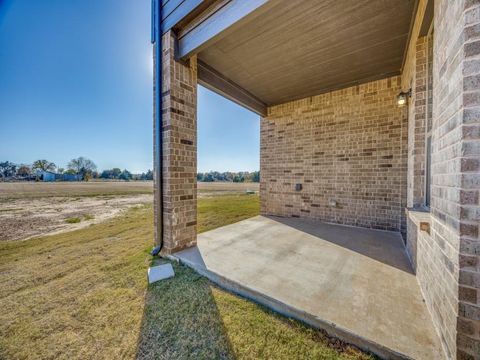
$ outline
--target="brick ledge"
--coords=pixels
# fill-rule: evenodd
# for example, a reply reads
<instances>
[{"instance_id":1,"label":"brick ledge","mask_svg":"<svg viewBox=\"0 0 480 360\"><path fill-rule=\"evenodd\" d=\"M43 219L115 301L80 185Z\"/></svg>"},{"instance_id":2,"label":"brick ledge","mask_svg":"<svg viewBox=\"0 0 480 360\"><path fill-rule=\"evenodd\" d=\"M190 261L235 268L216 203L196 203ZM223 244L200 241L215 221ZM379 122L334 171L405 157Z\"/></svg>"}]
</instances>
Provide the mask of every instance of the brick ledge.
<instances>
[{"instance_id":1,"label":"brick ledge","mask_svg":"<svg viewBox=\"0 0 480 360\"><path fill-rule=\"evenodd\" d=\"M431 216L430 209L426 208L406 208L405 211L409 220L410 220L420 229L418 230L424 231L430 234L431 220Z\"/></svg>"}]
</instances>

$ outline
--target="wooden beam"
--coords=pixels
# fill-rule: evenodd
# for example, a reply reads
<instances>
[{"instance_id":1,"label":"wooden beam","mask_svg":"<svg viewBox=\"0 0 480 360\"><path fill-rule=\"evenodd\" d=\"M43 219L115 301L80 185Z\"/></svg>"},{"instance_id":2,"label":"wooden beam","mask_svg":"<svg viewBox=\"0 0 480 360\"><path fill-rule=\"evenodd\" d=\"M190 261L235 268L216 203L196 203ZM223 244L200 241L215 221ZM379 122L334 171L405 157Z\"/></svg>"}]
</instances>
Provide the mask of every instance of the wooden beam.
<instances>
[{"instance_id":1,"label":"wooden beam","mask_svg":"<svg viewBox=\"0 0 480 360\"><path fill-rule=\"evenodd\" d=\"M427 0L427 5L425 11L424 17L423 17L420 29L419 36L427 36L429 32L434 16L434 0Z\"/></svg>"},{"instance_id":2,"label":"wooden beam","mask_svg":"<svg viewBox=\"0 0 480 360\"><path fill-rule=\"evenodd\" d=\"M197 60L198 83L207 88L254 112L263 117L267 116L267 105L259 99L237 84L223 76L223 75L200 60Z\"/></svg>"},{"instance_id":3,"label":"wooden beam","mask_svg":"<svg viewBox=\"0 0 480 360\"><path fill-rule=\"evenodd\" d=\"M180 38L184 37L185 35L195 28L201 23L218 11L222 7L232 0L212 0L210 4L201 11L196 13L194 17L186 18L187 21L183 21L179 23L179 30L177 33L177 37Z\"/></svg>"},{"instance_id":4,"label":"wooden beam","mask_svg":"<svg viewBox=\"0 0 480 360\"><path fill-rule=\"evenodd\" d=\"M199 52L216 41L217 41L246 22L252 19L252 15L261 13L267 10L265 6L270 0L229 0L222 2L226 3L222 6L212 7L212 12L206 16L203 13L203 21L199 22L195 27L190 28L188 32L181 33L179 37L179 49L178 56L182 59L186 59L192 55Z\"/></svg>"}]
</instances>

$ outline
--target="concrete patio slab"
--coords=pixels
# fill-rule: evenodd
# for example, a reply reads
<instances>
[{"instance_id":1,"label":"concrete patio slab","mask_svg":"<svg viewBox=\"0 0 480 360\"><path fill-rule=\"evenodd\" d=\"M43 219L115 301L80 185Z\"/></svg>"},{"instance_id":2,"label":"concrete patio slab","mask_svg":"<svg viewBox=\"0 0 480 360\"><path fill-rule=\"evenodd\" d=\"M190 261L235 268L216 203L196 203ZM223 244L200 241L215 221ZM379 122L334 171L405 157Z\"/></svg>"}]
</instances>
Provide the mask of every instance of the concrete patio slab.
<instances>
[{"instance_id":1,"label":"concrete patio slab","mask_svg":"<svg viewBox=\"0 0 480 360\"><path fill-rule=\"evenodd\" d=\"M199 235L197 246L174 254L175 257L220 285L284 314L301 320L313 326L325 329L331 334L385 358L420 359L445 359L441 347L399 234L390 232L335 225L294 218L282 218L258 216L234 224L213 230Z\"/></svg>"}]
</instances>

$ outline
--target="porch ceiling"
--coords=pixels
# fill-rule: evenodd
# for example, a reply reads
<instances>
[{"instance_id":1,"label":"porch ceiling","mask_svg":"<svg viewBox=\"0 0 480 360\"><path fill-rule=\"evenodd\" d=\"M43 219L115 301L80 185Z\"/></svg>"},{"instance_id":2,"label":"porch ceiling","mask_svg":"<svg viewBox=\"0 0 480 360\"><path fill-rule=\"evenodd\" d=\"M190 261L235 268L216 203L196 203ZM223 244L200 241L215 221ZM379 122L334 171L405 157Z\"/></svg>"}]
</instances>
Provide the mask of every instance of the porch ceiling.
<instances>
[{"instance_id":1,"label":"porch ceiling","mask_svg":"<svg viewBox=\"0 0 480 360\"><path fill-rule=\"evenodd\" d=\"M277 0L267 10L251 17L240 26L223 36L198 54L199 59L267 104L272 105L317 94L367 81L400 73L414 8L415 0L339 0L305 1Z\"/></svg>"}]
</instances>

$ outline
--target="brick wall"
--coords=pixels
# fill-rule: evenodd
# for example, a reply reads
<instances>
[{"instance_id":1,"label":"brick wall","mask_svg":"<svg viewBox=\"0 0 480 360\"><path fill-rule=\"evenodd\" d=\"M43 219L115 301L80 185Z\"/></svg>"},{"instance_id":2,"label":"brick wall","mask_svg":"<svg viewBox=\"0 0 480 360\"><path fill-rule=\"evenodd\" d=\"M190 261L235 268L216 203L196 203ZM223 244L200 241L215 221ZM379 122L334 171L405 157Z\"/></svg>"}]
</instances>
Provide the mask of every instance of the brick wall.
<instances>
[{"instance_id":1,"label":"brick wall","mask_svg":"<svg viewBox=\"0 0 480 360\"><path fill-rule=\"evenodd\" d=\"M435 20L442 33L435 45L439 56L438 69L438 90L434 99L438 104L438 108L434 107L434 113L437 120L434 146L437 153L434 159L434 164L437 175L434 179L434 213L436 217L435 230L438 236L457 247L459 256L455 263L459 268L457 343L458 357L480 359L480 240L479 236L480 216L479 196L480 188L480 38L480 0L468 0L452 2L444 0L439 2L435 16ZM444 20L451 17L449 21Z\"/></svg>"},{"instance_id":2,"label":"brick wall","mask_svg":"<svg viewBox=\"0 0 480 360\"><path fill-rule=\"evenodd\" d=\"M163 167L163 253L170 253L196 244L196 215L197 185L196 181L197 159L197 76L196 57L192 57L187 64L175 61L174 56L175 41L170 31L162 37L163 46L162 63L162 97Z\"/></svg>"},{"instance_id":3,"label":"brick wall","mask_svg":"<svg viewBox=\"0 0 480 360\"><path fill-rule=\"evenodd\" d=\"M406 111L396 106L396 97L400 90L400 77L393 77L276 106L269 108L268 117L261 119L261 180L260 189L262 214L305 217L343 224L398 231L405 231L404 212L406 197L406 178L407 136ZM296 191L296 184L301 184L302 190Z\"/></svg>"},{"instance_id":4,"label":"brick wall","mask_svg":"<svg viewBox=\"0 0 480 360\"><path fill-rule=\"evenodd\" d=\"M455 354L458 296L457 268L458 260L457 246L453 236L446 235L447 231L443 230L441 236L438 231L438 201L444 201L443 190L441 196L433 180L431 189L437 189L437 194L432 200L430 216L430 220L432 227L430 234L419 229L418 225L413 220L415 216L411 214L408 223L407 250L411 259L429 311L444 348L450 358ZM426 65L427 43L427 37L421 37L410 41L416 42L416 52L411 54L407 61L415 64L414 70L407 75L411 77L409 82L404 76L403 83L411 82L412 86L412 100L409 107L409 160L408 183L408 207L424 206L425 194L425 131L427 119ZM432 160L438 159L438 112L435 119L433 133ZM438 48L436 48L433 76L437 77L434 82L437 85L438 78ZM440 173L438 166L433 164L433 177L438 182ZM441 37L436 23L434 42L438 41L437 36ZM434 98L437 106L439 88L436 85ZM444 237L450 238L450 242L446 241Z\"/></svg>"},{"instance_id":5,"label":"brick wall","mask_svg":"<svg viewBox=\"0 0 480 360\"><path fill-rule=\"evenodd\" d=\"M430 210L431 233L420 231L414 221L409 220L407 247L416 269L416 274L438 333L449 358L468 359L480 359L480 248L479 231L480 137L480 95L479 91L480 65L480 5L478 0L436 0L435 4L433 60L433 103L431 212ZM410 109L409 130L422 134L421 119L425 118L424 65L423 58L425 54L424 37L416 40L415 35L411 41L416 43L416 53L410 52L407 61L408 72L404 72L402 84L413 84L413 94ZM411 135L409 139L409 204L415 205L416 194L422 196L415 187L423 180L416 181L415 177L421 176L422 172L414 173L413 169L423 169L422 156L416 156L415 149L421 147L421 139ZM416 24L421 23L421 17L417 17Z\"/></svg>"},{"instance_id":6,"label":"brick wall","mask_svg":"<svg viewBox=\"0 0 480 360\"><path fill-rule=\"evenodd\" d=\"M417 276L433 319L449 357L461 359L480 359L480 245L479 232L480 216L479 197L480 175L480 94L480 2L476 0L436 0L434 20L433 101L432 164L431 235L418 231L414 239L416 246Z\"/></svg>"},{"instance_id":7,"label":"brick wall","mask_svg":"<svg viewBox=\"0 0 480 360\"><path fill-rule=\"evenodd\" d=\"M406 247L427 305L432 317L433 322L445 350L451 357L454 352L455 343L457 294L457 282L455 278L455 264L456 255L453 247L444 244L432 230L430 234L420 230L419 224L415 219L415 214L410 212L408 221L407 242ZM427 52L432 43L431 38L424 36L410 40L416 43L415 52L411 52L407 61L414 64L413 71L404 74L403 84L410 83L412 87L412 97L409 106L408 180L408 192L407 204L409 208L415 208L424 207L425 201L426 128L427 118ZM433 223L433 212L428 218L431 223Z\"/></svg>"}]
</instances>

